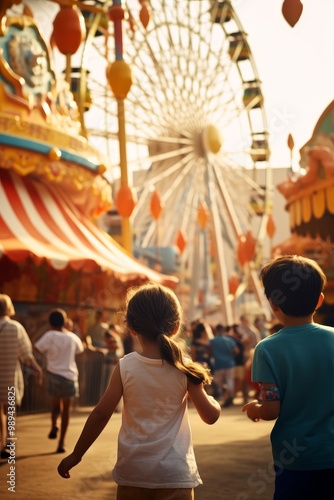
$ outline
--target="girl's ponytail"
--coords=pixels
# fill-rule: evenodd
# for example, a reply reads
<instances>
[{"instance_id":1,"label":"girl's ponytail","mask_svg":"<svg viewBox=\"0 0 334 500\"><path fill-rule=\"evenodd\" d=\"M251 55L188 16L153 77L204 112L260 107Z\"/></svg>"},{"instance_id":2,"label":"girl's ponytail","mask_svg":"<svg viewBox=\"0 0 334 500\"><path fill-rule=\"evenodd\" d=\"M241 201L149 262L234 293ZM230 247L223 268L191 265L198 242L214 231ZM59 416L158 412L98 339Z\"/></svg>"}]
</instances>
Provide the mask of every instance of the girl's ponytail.
<instances>
[{"instance_id":1,"label":"girl's ponytail","mask_svg":"<svg viewBox=\"0 0 334 500\"><path fill-rule=\"evenodd\" d=\"M180 345L171 338L164 334L160 334L158 338L158 343L160 351L161 357L170 364L174 366L181 371L187 376L188 380L196 384L211 384L213 377L209 369L205 368L201 363L194 362L189 358L187 358Z\"/></svg>"},{"instance_id":2,"label":"girl's ponytail","mask_svg":"<svg viewBox=\"0 0 334 500\"><path fill-rule=\"evenodd\" d=\"M126 323L129 328L146 339L151 342L157 342L162 359L174 366L185 374L189 380L196 384L204 383L209 385L213 378L209 369L198 363L193 362L178 342L174 340L176 331L179 330L182 323L182 308L175 294L169 289L161 285L149 283L129 290L127 296Z\"/></svg>"}]
</instances>

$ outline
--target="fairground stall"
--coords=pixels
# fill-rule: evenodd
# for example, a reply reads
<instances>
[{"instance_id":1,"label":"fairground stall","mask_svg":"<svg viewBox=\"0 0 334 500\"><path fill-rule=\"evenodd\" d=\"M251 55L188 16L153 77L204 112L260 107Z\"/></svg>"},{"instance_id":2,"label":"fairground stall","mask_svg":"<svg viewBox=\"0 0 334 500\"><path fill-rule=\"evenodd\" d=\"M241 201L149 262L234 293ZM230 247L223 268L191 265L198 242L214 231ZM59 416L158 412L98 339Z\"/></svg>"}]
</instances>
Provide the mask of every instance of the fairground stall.
<instances>
[{"instance_id":1,"label":"fairground stall","mask_svg":"<svg viewBox=\"0 0 334 500\"><path fill-rule=\"evenodd\" d=\"M299 170L291 173L287 180L276 186L286 200L286 209L289 213L291 237L276 246L273 250L274 255L287 254L299 254L316 260L324 270L328 280L325 292L325 300L317 316L317 321L334 326L334 149L333 145L334 129L334 100L322 114L317 123L311 138L300 151L301 158ZM290 148L293 149L293 141L290 136Z\"/></svg>"},{"instance_id":2,"label":"fairground stall","mask_svg":"<svg viewBox=\"0 0 334 500\"><path fill-rule=\"evenodd\" d=\"M109 312L109 322L116 321L115 315L123 303L126 290L132 285L152 281L175 287L178 279L154 271L137 260L98 226L97 219L111 207L111 186L104 175L110 165L97 146L93 147L82 133L78 110L67 80L56 76L51 50L35 21L29 8L24 7L21 15L15 16L6 9L20 2L4 2L0 11L0 251L0 291L9 295L13 300L17 313L16 318L24 324L33 342L48 328L47 320L49 309L62 306L83 331L92 320L98 307ZM26 397L34 410L42 404L35 392L34 384L27 384Z\"/></svg>"}]
</instances>

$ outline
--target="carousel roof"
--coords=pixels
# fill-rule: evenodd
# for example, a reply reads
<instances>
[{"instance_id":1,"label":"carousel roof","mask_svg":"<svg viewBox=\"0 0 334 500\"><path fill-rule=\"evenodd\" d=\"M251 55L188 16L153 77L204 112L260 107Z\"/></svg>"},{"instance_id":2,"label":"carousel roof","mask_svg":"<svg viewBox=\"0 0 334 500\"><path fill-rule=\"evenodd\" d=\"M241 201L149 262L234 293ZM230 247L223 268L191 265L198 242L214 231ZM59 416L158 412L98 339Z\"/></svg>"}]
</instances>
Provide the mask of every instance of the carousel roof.
<instances>
[{"instance_id":1,"label":"carousel roof","mask_svg":"<svg viewBox=\"0 0 334 500\"><path fill-rule=\"evenodd\" d=\"M68 267L88 273L97 270L111 274L117 279L124 282L133 280L152 281L173 287L178 283L177 278L157 273L129 255L111 238L73 204L70 199L65 198L60 186L46 185L30 178L20 176L9 170L0 170L0 197L1 201L0 216L0 257L5 256L14 262L19 263L31 258L37 265L45 259L54 270L62 270Z\"/></svg>"}]
</instances>

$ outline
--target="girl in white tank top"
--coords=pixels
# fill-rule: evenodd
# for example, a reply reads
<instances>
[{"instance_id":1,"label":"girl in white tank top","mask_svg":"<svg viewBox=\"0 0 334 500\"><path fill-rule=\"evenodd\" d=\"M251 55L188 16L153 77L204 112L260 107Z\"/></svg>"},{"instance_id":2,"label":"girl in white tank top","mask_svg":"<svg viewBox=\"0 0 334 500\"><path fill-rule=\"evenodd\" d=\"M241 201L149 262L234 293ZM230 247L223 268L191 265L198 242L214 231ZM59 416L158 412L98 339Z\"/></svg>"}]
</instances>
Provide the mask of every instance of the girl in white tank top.
<instances>
[{"instance_id":1,"label":"girl in white tank top","mask_svg":"<svg viewBox=\"0 0 334 500\"><path fill-rule=\"evenodd\" d=\"M112 415L119 401L123 396L122 424L118 438L118 454L113 476L118 485L117 500L150 498L189 500L194 498L194 488L202 482L198 472L192 444L187 408L187 398L190 397L202 420L208 424L213 424L219 418L221 409L219 403L205 392L204 385L212 382L212 375L208 369L190 359L176 339L182 325L182 308L174 292L163 286L154 284L147 284L129 291L125 316L125 323L131 334L137 337L142 351L129 353L120 360L113 373L109 386L104 395L89 417L72 453L59 464L58 471L62 477L68 478L70 469L79 463L84 454L100 434Z\"/></svg>"}]
</instances>

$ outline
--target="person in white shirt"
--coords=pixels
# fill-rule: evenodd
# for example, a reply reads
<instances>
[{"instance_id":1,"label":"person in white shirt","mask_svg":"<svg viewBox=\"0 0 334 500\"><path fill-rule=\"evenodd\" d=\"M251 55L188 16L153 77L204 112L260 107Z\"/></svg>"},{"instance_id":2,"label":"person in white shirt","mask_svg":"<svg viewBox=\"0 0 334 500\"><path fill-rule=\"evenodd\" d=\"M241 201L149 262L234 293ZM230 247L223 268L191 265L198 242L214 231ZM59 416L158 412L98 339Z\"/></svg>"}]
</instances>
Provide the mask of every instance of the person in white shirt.
<instances>
[{"instance_id":1,"label":"person in white shirt","mask_svg":"<svg viewBox=\"0 0 334 500\"><path fill-rule=\"evenodd\" d=\"M49 439L56 439L58 432L57 421L61 415L61 422L60 435L58 443L57 453L61 453L65 452L64 443L69 421L71 402L72 398L78 395L78 371L75 356L84 350L83 345L79 337L72 332L68 331L65 326L67 318L66 312L61 309L55 309L50 312L49 317L50 330L45 333L35 344L36 349L46 356L46 366L48 378L48 394L51 399L51 429L48 435Z\"/></svg>"},{"instance_id":2,"label":"person in white shirt","mask_svg":"<svg viewBox=\"0 0 334 500\"><path fill-rule=\"evenodd\" d=\"M85 453L98 437L108 422L123 395L122 424L118 438L118 457L113 472L114 481L118 484L117 499L122 500L133 498L149 498L191 500L196 486L202 483L195 460L187 409L187 400L189 396L202 419L206 424L212 424L218 420L221 410L219 403L205 391L204 385L212 382L212 375L206 367L192 360L183 352L175 336L182 328L182 313L181 306L175 294L168 288L154 284L148 284L131 291L127 304L125 322L130 332L137 337L141 346L141 352L131 352L120 359L113 372L109 386L104 395L89 417L72 453L58 464L58 472L63 478L70 478L69 471L80 462Z\"/></svg>"}]
</instances>

